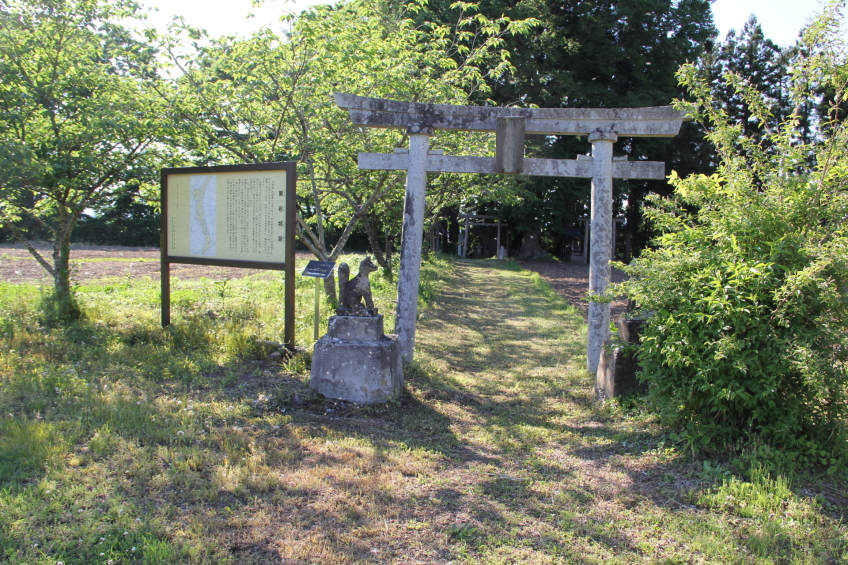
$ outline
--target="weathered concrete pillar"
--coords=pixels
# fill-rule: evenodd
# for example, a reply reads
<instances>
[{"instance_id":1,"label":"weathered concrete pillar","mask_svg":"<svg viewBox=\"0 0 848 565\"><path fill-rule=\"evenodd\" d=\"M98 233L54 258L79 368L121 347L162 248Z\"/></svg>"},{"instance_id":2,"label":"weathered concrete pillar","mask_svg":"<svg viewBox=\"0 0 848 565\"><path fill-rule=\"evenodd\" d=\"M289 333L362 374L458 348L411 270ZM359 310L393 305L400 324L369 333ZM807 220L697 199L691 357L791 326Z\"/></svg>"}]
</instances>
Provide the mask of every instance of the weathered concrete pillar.
<instances>
[{"instance_id":1,"label":"weathered concrete pillar","mask_svg":"<svg viewBox=\"0 0 848 565\"><path fill-rule=\"evenodd\" d=\"M525 117L498 117L496 123L496 140L495 169L496 173L519 174L523 172L525 126Z\"/></svg>"},{"instance_id":2,"label":"weathered concrete pillar","mask_svg":"<svg viewBox=\"0 0 848 565\"><path fill-rule=\"evenodd\" d=\"M604 295L610 280L610 264L612 248L612 170L613 144L617 139L617 134L613 132L595 131L589 135L589 140L592 144L593 170L591 189L591 250L589 284L589 292L594 295ZM596 374L604 341L609 338L610 311L610 303L597 303L590 300L588 314L588 331L587 368L590 373Z\"/></svg>"},{"instance_id":3,"label":"weathered concrete pillar","mask_svg":"<svg viewBox=\"0 0 848 565\"><path fill-rule=\"evenodd\" d=\"M405 200L403 216L402 234L395 332L399 337L402 361L412 362L416 327L421 255L426 200L427 162L429 148L429 137L432 132L431 128L411 127L407 129L410 135Z\"/></svg>"}]
</instances>

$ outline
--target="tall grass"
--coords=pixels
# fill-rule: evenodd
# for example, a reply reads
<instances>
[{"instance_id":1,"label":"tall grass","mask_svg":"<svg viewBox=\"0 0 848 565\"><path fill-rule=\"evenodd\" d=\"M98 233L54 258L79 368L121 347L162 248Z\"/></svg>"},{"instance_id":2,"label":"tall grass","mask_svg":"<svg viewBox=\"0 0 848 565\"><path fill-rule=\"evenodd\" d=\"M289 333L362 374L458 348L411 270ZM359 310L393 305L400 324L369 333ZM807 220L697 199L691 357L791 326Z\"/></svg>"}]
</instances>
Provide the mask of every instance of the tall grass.
<instances>
[{"instance_id":1,"label":"tall grass","mask_svg":"<svg viewBox=\"0 0 848 565\"><path fill-rule=\"evenodd\" d=\"M227 562L226 551L188 543L167 524L178 510L162 503L171 488L190 492L189 497L215 504L225 496L263 490L269 464L292 456L284 445L258 447L235 423L262 412L261 426L277 429L291 419L275 406L294 389L307 398L305 364L297 359L288 362L302 372L286 372L271 354L277 349L268 342L282 342L284 286L282 273L267 272L240 279L172 280L172 326L161 328L159 281L124 278L76 286L76 295L85 315L79 322L63 326L45 323L41 290L33 285L0 283L0 561L11 563L132 563ZM314 279L301 277L299 268L296 280L296 343L309 352L313 343ZM378 272L371 277L375 303L393 327L395 287ZM422 268L422 295L432 297L448 266L446 259L434 256ZM323 334L332 311L322 292L320 322ZM344 258L351 265L358 264L360 257Z\"/></svg>"},{"instance_id":2,"label":"tall grass","mask_svg":"<svg viewBox=\"0 0 848 565\"><path fill-rule=\"evenodd\" d=\"M40 291L33 286L0 284L0 562L15 565L95 564L346 563L845 563L848 554L838 498L808 496L782 478L761 473L743 480L718 465L693 466L646 414L592 402L591 378L582 370L586 330L581 316L536 275L523 272L516 264L491 261L452 263L433 254L422 267L421 315L414 368L407 368L405 396L386 406L358 407L314 396L308 389L308 353L283 361L271 356L282 336L282 279L276 272L234 280L175 280L171 327L160 328L158 282L122 279L80 286L76 293L87 317L66 327L46 326L38 309ZM297 342L308 351L312 346L314 279L297 278ZM376 303L393 327L394 285L377 273L371 276ZM829 484L844 491L844 476ZM323 303L321 325L331 313Z\"/></svg>"}]
</instances>

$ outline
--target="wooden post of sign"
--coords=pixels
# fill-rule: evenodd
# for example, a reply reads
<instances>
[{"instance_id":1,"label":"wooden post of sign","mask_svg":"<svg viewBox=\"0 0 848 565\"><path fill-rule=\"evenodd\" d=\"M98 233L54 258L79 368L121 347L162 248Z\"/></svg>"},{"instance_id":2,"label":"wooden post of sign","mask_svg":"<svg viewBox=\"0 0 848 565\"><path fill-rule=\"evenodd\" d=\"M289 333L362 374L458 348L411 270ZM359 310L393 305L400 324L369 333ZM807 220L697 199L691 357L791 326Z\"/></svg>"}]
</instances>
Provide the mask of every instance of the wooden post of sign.
<instances>
[{"instance_id":1,"label":"wooden post of sign","mask_svg":"<svg viewBox=\"0 0 848 565\"><path fill-rule=\"evenodd\" d=\"M166 327L170 325L170 264L162 258L160 261L160 275L161 309L161 322L163 327Z\"/></svg>"},{"instance_id":2,"label":"wooden post of sign","mask_svg":"<svg viewBox=\"0 0 848 565\"><path fill-rule=\"evenodd\" d=\"M618 139L614 132L594 131L588 138L592 144L593 174L591 185L591 251L589 285L590 298L588 316L589 326L588 331L587 364L588 371L594 374L597 370L604 341L609 338L610 306L608 302L596 302L592 300L593 295L603 298L610 281L610 262L612 254L612 180L613 143Z\"/></svg>"},{"instance_id":3,"label":"wooden post of sign","mask_svg":"<svg viewBox=\"0 0 848 565\"><path fill-rule=\"evenodd\" d=\"M296 334L295 317L296 288L295 255L296 194L297 174L296 165L293 163L287 174L286 206L287 214L285 244L285 294L284 317L284 336L285 346L291 353L295 352L295 339Z\"/></svg>"},{"instance_id":4,"label":"wooden post of sign","mask_svg":"<svg viewBox=\"0 0 848 565\"><path fill-rule=\"evenodd\" d=\"M433 129L421 127L410 127L408 162L405 201L403 216L402 238L395 333L399 336L401 357L404 362L412 362L417 316L418 294L420 279L420 267L426 199L427 163L429 148L429 139Z\"/></svg>"},{"instance_id":5,"label":"wooden post of sign","mask_svg":"<svg viewBox=\"0 0 848 565\"><path fill-rule=\"evenodd\" d=\"M314 303L314 340L317 341L319 337L320 313L320 299L321 283L321 279L317 278L315 280Z\"/></svg>"},{"instance_id":6,"label":"wooden post of sign","mask_svg":"<svg viewBox=\"0 0 848 565\"><path fill-rule=\"evenodd\" d=\"M167 228L168 206L168 196L166 188L167 179L167 175L164 171L160 171L160 196L161 200L160 223L160 290L161 312L161 323L163 328L170 325L170 263L167 258L167 253L169 242Z\"/></svg>"}]
</instances>

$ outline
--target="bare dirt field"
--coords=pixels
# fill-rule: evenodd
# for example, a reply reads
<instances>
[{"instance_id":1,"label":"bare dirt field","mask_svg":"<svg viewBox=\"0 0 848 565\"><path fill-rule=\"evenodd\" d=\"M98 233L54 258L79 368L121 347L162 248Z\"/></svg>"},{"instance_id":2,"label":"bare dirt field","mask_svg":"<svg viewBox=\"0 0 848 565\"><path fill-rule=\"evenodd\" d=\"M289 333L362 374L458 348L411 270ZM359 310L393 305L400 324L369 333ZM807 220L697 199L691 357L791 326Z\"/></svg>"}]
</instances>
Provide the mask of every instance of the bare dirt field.
<instances>
[{"instance_id":1,"label":"bare dirt field","mask_svg":"<svg viewBox=\"0 0 848 565\"><path fill-rule=\"evenodd\" d=\"M571 304L583 312L585 317L588 312L588 303L585 296L588 291L589 271L589 265L547 261L519 261L520 265L525 269L537 272L562 296ZM626 307L626 300L620 298L611 304L611 314L613 319L623 313ZM620 271L613 269L611 278L613 282L623 282L627 276Z\"/></svg>"},{"instance_id":2,"label":"bare dirt field","mask_svg":"<svg viewBox=\"0 0 848 565\"><path fill-rule=\"evenodd\" d=\"M160 250L156 248L74 245L72 249L72 279L79 283L90 282L117 277L160 279ZM537 272L561 295L585 314L588 308L585 295L588 290L589 266L584 264L541 261L519 261L523 268ZM17 244L0 244L0 281L15 283L50 283L49 275L24 246ZM214 279L231 279L266 272L262 270L176 264L171 264L171 276L180 279L195 279L203 277ZM624 300L617 300L612 305L613 318L622 313L625 307ZM51 247L47 245L40 245L36 248L50 261ZM314 257L308 253L297 253L298 264ZM614 270L612 278L615 283L624 280L625 274Z\"/></svg>"},{"instance_id":3,"label":"bare dirt field","mask_svg":"<svg viewBox=\"0 0 848 565\"><path fill-rule=\"evenodd\" d=\"M71 255L72 280L81 283L119 277L143 278L148 277L158 281L160 274L160 250L155 248L73 245ZM19 244L0 244L0 281L16 283L50 283L50 277L44 269L34 258L28 250ZM190 265L184 264L171 264L171 276L180 279L195 279L203 277L214 279L229 279L267 272L263 270ZM41 245L36 248L51 263L52 247L45 245ZM309 253L297 253L297 261L307 260L312 257Z\"/></svg>"}]
</instances>

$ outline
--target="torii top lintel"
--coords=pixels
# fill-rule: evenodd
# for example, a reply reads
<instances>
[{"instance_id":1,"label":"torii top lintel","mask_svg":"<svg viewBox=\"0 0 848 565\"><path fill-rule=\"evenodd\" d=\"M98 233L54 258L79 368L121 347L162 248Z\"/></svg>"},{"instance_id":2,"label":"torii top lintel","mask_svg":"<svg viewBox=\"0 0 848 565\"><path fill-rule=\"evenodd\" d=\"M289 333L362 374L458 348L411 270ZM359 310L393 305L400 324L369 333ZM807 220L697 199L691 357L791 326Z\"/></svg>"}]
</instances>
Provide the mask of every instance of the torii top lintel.
<instances>
[{"instance_id":1,"label":"torii top lintel","mask_svg":"<svg viewBox=\"0 0 848 565\"><path fill-rule=\"evenodd\" d=\"M472 131L496 131L498 118L524 118L526 134L563 135L588 135L594 132L605 132L614 133L621 137L674 137L678 133L683 121L688 121L685 113L668 106L636 108L603 108L599 109L567 108L522 108L428 104L364 97L349 94L335 93L335 101L338 106L349 111L350 119L354 124L371 127L394 128L424 128Z\"/></svg>"}]
</instances>

